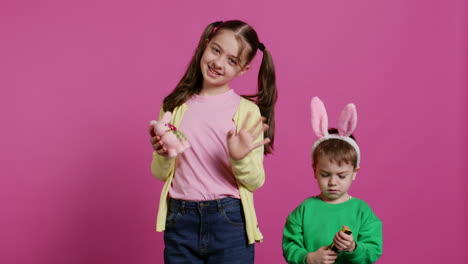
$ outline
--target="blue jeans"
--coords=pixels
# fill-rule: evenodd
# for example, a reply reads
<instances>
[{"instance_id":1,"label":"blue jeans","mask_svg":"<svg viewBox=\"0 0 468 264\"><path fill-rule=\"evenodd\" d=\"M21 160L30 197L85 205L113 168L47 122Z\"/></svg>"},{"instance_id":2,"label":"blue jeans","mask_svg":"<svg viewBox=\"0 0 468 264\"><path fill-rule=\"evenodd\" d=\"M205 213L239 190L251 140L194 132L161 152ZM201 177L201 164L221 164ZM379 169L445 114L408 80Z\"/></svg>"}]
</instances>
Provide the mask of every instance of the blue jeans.
<instances>
[{"instance_id":1,"label":"blue jeans","mask_svg":"<svg viewBox=\"0 0 468 264\"><path fill-rule=\"evenodd\" d=\"M215 264L243 264L254 263L254 244L248 244L245 229L244 216L242 208L241 200L227 197L222 199L216 200L195 202L172 199L170 199L168 215L166 221L166 228L164 234L165 247L164 252L164 260L166 264L187 264L192 263Z\"/></svg>"}]
</instances>

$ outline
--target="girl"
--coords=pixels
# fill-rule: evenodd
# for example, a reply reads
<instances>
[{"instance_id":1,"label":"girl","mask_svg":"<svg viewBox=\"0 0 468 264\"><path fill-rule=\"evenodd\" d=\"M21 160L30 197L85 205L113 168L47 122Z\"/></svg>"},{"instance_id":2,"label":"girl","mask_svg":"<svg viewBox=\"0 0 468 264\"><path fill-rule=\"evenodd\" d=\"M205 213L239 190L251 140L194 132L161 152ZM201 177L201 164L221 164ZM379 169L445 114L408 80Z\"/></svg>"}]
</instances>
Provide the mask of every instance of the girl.
<instances>
[{"instance_id":1,"label":"girl","mask_svg":"<svg viewBox=\"0 0 468 264\"><path fill-rule=\"evenodd\" d=\"M274 138L274 107L277 97L274 67L271 55L259 39L254 29L240 20L211 23L205 29L186 72L174 90L164 100L160 116L166 111L172 112L172 124L185 133L192 147L174 159L168 159L165 147L150 127L151 140L154 150L151 167L153 175L159 180L166 181L161 193L156 231L164 231L165 248L164 253L165 263L254 263L254 243L263 239L259 230L253 202L253 192L264 184L263 154L272 153ZM258 77L258 94L240 97L228 85L232 79L243 74L250 69L250 63L258 51L262 51L263 57Z\"/></svg>"}]
</instances>

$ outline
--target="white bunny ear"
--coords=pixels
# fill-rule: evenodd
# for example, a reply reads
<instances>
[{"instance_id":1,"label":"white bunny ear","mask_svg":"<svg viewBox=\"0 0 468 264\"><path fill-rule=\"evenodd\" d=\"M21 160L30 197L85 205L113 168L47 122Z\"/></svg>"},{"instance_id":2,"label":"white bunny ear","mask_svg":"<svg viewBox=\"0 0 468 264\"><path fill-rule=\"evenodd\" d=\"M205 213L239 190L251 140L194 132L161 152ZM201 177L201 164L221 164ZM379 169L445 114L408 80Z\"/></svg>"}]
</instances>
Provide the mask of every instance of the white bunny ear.
<instances>
[{"instance_id":1,"label":"white bunny ear","mask_svg":"<svg viewBox=\"0 0 468 264\"><path fill-rule=\"evenodd\" d=\"M161 120L162 121L168 123L171 121L172 116L171 112L167 111L169 112L165 112Z\"/></svg>"},{"instance_id":2,"label":"white bunny ear","mask_svg":"<svg viewBox=\"0 0 468 264\"><path fill-rule=\"evenodd\" d=\"M312 127L317 137L321 138L327 135L328 135L328 118L326 110L324 105L322 101L317 97L313 97L311 101L311 117Z\"/></svg>"},{"instance_id":3,"label":"white bunny ear","mask_svg":"<svg viewBox=\"0 0 468 264\"><path fill-rule=\"evenodd\" d=\"M340 117L338 123L338 127L339 135L344 136L350 136L354 131L356 127L357 123L357 113L356 108L354 104L350 103L351 104L346 105L342 112L341 111Z\"/></svg>"}]
</instances>

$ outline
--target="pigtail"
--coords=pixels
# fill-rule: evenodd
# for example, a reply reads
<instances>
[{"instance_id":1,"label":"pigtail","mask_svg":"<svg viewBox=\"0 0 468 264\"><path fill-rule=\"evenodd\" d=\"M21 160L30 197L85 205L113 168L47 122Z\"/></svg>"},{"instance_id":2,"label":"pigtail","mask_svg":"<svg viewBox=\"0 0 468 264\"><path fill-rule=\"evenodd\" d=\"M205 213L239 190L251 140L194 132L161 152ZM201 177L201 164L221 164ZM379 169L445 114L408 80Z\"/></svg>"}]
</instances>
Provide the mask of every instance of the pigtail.
<instances>
[{"instance_id":1,"label":"pigtail","mask_svg":"<svg viewBox=\"0 0 468 264\"><path fill-rule=\"evenodd\" d=\"M192 96L199 93L202 87L203 78L199 64L208 41L212 36L215 30L215 28L219 26L222 22L215 22L208 25L205 29L200 39L196 49L187 69L185 73L175 88L163 101L163 107L164 111L168 111L172 112L175 107L182 105L186 101Z\"/></svg>"},{"instance_id":2,"label":"pigtail","mask_svg":"<svg viewBox=\"0 0 468 264\"><path fill-rule=\"evenodd\" d=\"M265 154L269 154L273 152L274 139L275 123L274 112L275 106L277 99L277 92L275 70L273 60L270 52L262 46L263 56L259 72L258 79L258 93L255 95L251 95L243 96L249 99L255 99L257 104L260 109L261 115L266 118L266 122L269 126L269 128L265 133L265 138L267 137L271 140L269 144L265 145Z\"/></svg>"},{"instance_id":3,"label":"pigtail","mask_svg":"<svg viewBox=\"0 0 468 264\"><path fill-rule=\"evenodd\" d=\"M268 50L264 49L263 54L262 62L260 68L258 78L258 92L257 103L260 109L262 116L266 117L266 122L269 126L269 129L265 133L265 137L267 137L272 141L267 145L265 147L265 153L268 154L272 153L273 149L274 141L275 121L274 114L275 105L277 100L277 95L276 78L274 65L273 60L271 54Z\"/></svg>"}]
</instances>

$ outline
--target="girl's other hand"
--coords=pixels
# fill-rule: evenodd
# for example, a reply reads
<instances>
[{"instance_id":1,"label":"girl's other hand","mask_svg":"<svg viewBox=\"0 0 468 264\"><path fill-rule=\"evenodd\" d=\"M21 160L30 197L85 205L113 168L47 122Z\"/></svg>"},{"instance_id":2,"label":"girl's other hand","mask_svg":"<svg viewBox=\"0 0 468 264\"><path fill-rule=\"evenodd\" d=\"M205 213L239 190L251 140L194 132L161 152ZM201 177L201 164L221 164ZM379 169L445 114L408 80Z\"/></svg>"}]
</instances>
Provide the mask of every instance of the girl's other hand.
<instances>
[{"instance_id":1,"label":"girl's other hand","mask_svg":"<svg viewBox=\"0 0 468 264\"><path fill-rule=\"evenodd\" d=\"M249 153L254 149L255 149L270 142L270 138L265 138L262 142L254 143L257 138L268 129L268 125L264 123L265 119L264 117L259 118L251 128L247 129L247 125L251 117L251 112L248 112L241 129L236 133L234 129L228 132L227 138L228 148L230 157L235 160L239 160L244 158Z\"/></svg>"},{"instance_id":2,"label":"girl's other hand","mask_svg":"<svg viewBox=\"0 0 468 264\"><path fill-rule=\"evenodd\" d=\"M154 150L156 151L156 153L162 156L167 157L168 155L168 153L164 146L163 142L161 141L161 137L157 136L156 135L154 131L154 126L152 125L150 125L149 129L150 137L150 141Z\"/></svg>"}]
</instances>

